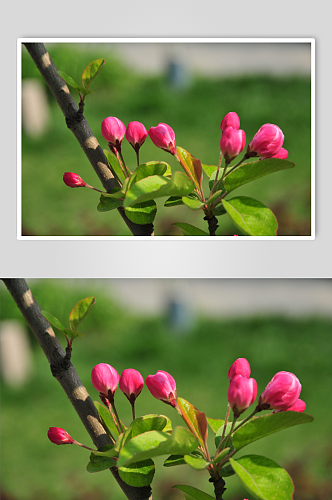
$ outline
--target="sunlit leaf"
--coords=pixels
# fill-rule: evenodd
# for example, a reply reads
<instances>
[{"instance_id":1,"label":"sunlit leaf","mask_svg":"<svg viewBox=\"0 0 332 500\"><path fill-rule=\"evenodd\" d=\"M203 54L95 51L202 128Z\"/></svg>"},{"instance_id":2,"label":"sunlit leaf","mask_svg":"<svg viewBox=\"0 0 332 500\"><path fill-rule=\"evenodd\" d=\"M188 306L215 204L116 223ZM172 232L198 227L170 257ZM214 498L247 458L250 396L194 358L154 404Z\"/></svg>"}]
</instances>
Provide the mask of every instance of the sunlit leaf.
<instances>
[{"instance_id":1,"label":"sunlit leaf","mask_svg":"<svg viewBox=\"0 0 332 500\"><path fill-rule=\"evenodd\" d=\"M250 236L277 236L278 223L273 212L262 203L252 198L241 196L227 200L223 199L222 203L225 209L230 216L237 227L246 234Z\"/></svg>"},{"instance_id":2,"label":"sunlit leaf","mask_svg":"<svg viewBox=\"0 0 332 500\"><path fill-rule=\"evenodd\" d=\"M294 486L289 474L275 462L265 457L256 455L248 455L235 460L230 457L230 462L233 469L247 491L249 491L256 498L260 500L293 500Z\"/></svg>"},{"instance_id":3,"label":"sunlit leaf","mask_svg":"<svg viewBox=\"0 0 332 500\"><path fill-rule=\"evenodd\" d=\"M104 65L106 61L102 58L100 58L89 63L84 70L82 76L82 86L86 88L89 86L89 85L98 74Z\"/></svg>"},{"instance_id":4,"label":"sunlit leaf","mask_svg":"<svg viewBox=\"0 0 332 500\"><path fill-rule=\"evenodd\" d=\"M242 185L262 177L281 170L292 168L296 165L288 160L273 158L261 160L248 163L243 163L227 176L225 180L225 188L228 193Z\"/></svg>"},{"instance_id":5,"label":"sunlit leaf","mask_svg":"<svg viewBox=\"0 0 332 500\"><path fill-rule=\"evenodd\" d=\"M197 500L215 500L215 498L200 490L194 487L186 485L176 485L172 488L176 488L188 494L192 497Z\"/></svg>"},{"instance_id":6,"label":"sunlit leaf","mask_svg":"<svg viewBox=\"0 0 332 500\"><path fill-rule=\"evenodd\" d=\"M132 185L126 194L124 205L126 207L138 203L142 203L157 198L167 196L183 196L190 193L195 187L184 173L176 171L170 180L163 176L154 175L141 180Z\"/></svg>"},{"instance_id":7,"label":"sunlit leaf","mask_svg":"<svg viewBox=\"0 0 332 500\"><path fill-rule=\"evenodd\" d=\"M69 319L69 324L71 329L75 331L77 327L85 318L91 310L94 305L96 301L95 297L91 296L81 300L74 306L70 314Z\"/></svg>"}]
</instances>

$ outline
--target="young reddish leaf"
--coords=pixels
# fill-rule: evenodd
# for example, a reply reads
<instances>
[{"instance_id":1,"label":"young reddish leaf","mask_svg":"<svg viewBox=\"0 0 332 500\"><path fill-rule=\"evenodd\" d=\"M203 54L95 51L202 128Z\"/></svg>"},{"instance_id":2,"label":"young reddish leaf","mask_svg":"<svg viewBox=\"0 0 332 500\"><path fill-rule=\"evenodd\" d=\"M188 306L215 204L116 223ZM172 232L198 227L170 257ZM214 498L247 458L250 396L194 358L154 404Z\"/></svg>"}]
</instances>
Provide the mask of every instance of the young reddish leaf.
<instances>
[{"instance_id":1,"label":"young reddish leaf","mask_svg":"<svg viewBox=\"0 0 332 500\"><path fill-rule=\"evenodd\" d=\"M200 189L202 181L202 166L200 160L195 158L187 151L181 147L177 147L176 151L182 167L185 171L190 179L194 182L196 187Z\"/></svg>"},{"instance_id":2,"label":"young reddish leaf","mask_svg":"<svg viewBox=\"0 0 332 500\"><path fill-rule=\"evenodd\" d=\"M191 403L182 398L178 398L178 406L180 410L182 417L186 423L188 427L198 440L204 449L206 447L207 433L207 421L205 413L201 412L194 407Z\"/></svg>"}]
</instances>

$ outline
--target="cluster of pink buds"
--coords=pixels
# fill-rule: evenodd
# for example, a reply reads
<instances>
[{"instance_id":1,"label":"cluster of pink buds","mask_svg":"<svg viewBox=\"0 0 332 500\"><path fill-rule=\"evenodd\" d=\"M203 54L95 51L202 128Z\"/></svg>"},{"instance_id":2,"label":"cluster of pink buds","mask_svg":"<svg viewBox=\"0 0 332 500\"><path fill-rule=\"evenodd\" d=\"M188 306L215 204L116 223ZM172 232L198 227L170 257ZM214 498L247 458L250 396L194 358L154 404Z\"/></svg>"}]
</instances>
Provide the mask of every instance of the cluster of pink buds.
<instances>
[{"instance_id":1,"label":"cluster of pink buds","mask_svg":"<svg viewBox=\"0 0 332 500\"><path fill-rule=\"evenodd\" d=\"M301 385L297 377L292 373L281 371L276 374L268 384L259 398L255 412L272 409L276 412L283 411L291 411L304 412L306 405L299 397L301 390ZM245 358L239 358L231 366L228 373L228 377L230 382L228 392L228 400L235 416L239 416L243 412L255 401L257 393L257 385L255 380L250 378L250 366L248 362Z\"/></svg>"},{"instance_id":2,"label":"cluster of pink buds","mask_svg":"<svg viewBox=\"0 0 332 500\"><path fill-rule=\"evenodd\" d=\"M222 133L220 143L220 149L224 156L228 163L242 152L245 146L246 140L246 136L244 131L240 129L240 120L238 116L235 112L229 112L223 119L220 126Z\"/></svg>"},{"instance_id":3,"label":"cluster of pink buds","mask_svg":"<svg viewBox=\"0 0 332 500\"><path fill-rule=\"evenodd\" d=\"M288 156L288 151L282 147L284 140L284 134L278 126L273 124L264 124L255 135L248 147L243 160L252 157L259 156L260 159L273 158L286 159ZM236 112L229 112L223 119L220 126L222 133L220 143L220 148L221 152L225 157L227 164L244 150L246 141L245 132L240 129L240 119Z\"/></svg>"}]
</instances>

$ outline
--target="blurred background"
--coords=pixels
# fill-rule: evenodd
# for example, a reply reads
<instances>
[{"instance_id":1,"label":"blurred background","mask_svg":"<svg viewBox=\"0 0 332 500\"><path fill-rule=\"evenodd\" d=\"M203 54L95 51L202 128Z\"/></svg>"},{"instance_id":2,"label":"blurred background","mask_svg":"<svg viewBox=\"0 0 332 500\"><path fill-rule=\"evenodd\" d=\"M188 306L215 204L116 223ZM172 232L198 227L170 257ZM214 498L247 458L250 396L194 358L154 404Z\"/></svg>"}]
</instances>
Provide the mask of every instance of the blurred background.
<instances>
[{"instance_id":1,"label":"blurred background","mask_svg":"<svg viewBox=\"0 0 332 500\"><path fill-rule=\"evenodd\" d=\"M94 365L101 362L110 363L120 373L130 367L139 370L144 378L160 369L172 373L177 383L178 395L185 398L211 418L224 418L227 405L228 369L237 357L247 357L260 394L276 372L283 370L295 373L302 383L301 397L307 404L306 412L314 416L315 422L291 428L250 445L242 454L262 454L275 461L289 472L295 484L294 500L328 500L332 494L331 358L332 354L332 282L328 279L254 279L90 279L32 279L27 281L39 305L67 324L70 311L76 302L91 295L96 296L96 304L79 329L86 337L74 341L72 361L94 401L99 398L92 386L90 374ZM1 453L2 475L1 498L7 500L121 500L123 495L108 471L92 475L85 471L90 452L74 446L63 447L54 445L46 438L49 426L63 427L78 441L91 446L90 439L60 386L52 376L44 354L26 325L5 286L0 281L1 317ZM184 494L171 488L176 484L189 484L214 494L206 472L196 472L185 465L165 470L162 458L156 460L156 475L153 483L154 497L163 500L182 500ZM145 387L137 401L136 414L157 413L168 415L175 425L182 425L181 419L172 408L156 400ZM226 481L228 500L254 500L233 476ZM114 398L123 423L130 423L131 407L119 389ZM209 448L213 449L213 435L209 430ZM65 340L57 330L59 341L65 346Z\"/></svg>"},{"instance_id":2,"label":"blurred background","mask_svg":"<svg viewBox=\"0 0 332 500\"><path fill-rule=\"evenodd\" d=\"M241 118L241 127L246 133L248 143L263 123L275 123L283 130L285 137L284 147L289 151L289 160L295 163L295 168L275 173L239 188L236 194L256 198L270 208L275 214L279 223L278 234L286 236L309 236L311 229L311 53L310 43L125 43L99 44L55 43L46 46L56 66L80 83L81 75L88 62L101 57L107 62L91 87L97 94L87 96L84 114L103 149L108 147L100 132L101 121L108 116L116 116L127 125L131 121L141 121L147 129L161 122L167 123L175 130L177 145L187 150L205 164L217 165L219 158L220 122L228 111L236 111ZM131 235L117 211L102 213L96 211L100 196L95 191L84 189L71 189L65 186L62 180L63 173L68 170L78 174L89 184L101 189L99 181L74 136L66 127L64 117L23 45L22 53L22 236L94 236ZM157 201L158 212L155 221L155 235L181 236L182 232L172 222L187 222L207 230L201 211L193 211L184 206L168 208L163 207L165 198ZM140 161L160 160L168 162L174 171L182 169L171 155L155 147L148 137L141 150ZM238 232L229 217L221 217L217 235L232 235ZM135 168L135 154L128 142L123 140L123 154L129 167ZM74 97L78 103L78 93L71 88Z\"/></svg>"}]
</instances>

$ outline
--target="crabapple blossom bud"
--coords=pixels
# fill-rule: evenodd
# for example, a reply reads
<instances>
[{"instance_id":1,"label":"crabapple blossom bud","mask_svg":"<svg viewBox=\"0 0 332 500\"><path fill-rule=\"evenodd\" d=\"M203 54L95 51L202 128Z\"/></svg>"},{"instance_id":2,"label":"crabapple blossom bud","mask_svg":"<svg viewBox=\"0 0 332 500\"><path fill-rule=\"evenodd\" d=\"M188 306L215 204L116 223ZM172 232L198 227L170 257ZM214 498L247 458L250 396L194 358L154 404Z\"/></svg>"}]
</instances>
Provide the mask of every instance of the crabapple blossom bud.
<instances>
[{"instance_id":1,"label":"crabapple blossom bud","mask_svg":"<svg viewBox=\"0 0 332 500\"><path fill-rule=\"evenodd\" d=\"M272 158L287 159L288 155L288 151L284 148L281 148L279 151L279 152L272 156L268 157L261 157L260 160L262 160L268 158Z\"/></svg>"},{"instance_id":2,"label":"crabapple blossom bud","mask_svg":"<svg viewBox=\"0 0 332 500\"><path fill-rule=\"evenodd\" d=\"M95 389L102 395L109 399L109 398L113 399L116 390L119 382L119 376L117 371L113 367L109 365L104 363L100 363L93 368L91 375L92 382Z\"/></svg>"},{"instance_id":3,"label":"crabapple blossom bud","mask_svg":"<svg viewBox=\"0 0 332 500\"><path fill-rule=\"evenodd\" d=\"M246 358L238 358L232 365L228 372L228 376L230 382L234 376L238 375L242 375L245 378L249 378L250 376L251 371L249 363Z\"/></svg>"},{"instance_id":4,"label":"crabapple blossom bud","mask_svg":"<svg viewBox=\"0 0 332 500\"><path fill-rule=\"evenodd\" d=\"M148 132L149 135L153 143L158 147L174 155L176 151L176 147L175 134L172 128L168 125L164 123L160 123L155 127L151 127Z\"/></svg>"},{"instance_id":5,"label":"crabapple blossom bud","mask_svg":"<svg viewBox=\"0 0 332 500\"><path fill-rule=\"evenodd\" d=\"M257 384L255 379L251 378L246 378L238 374L231 379L230 384L228 390L228 400L231 407L233 411L236 416L240 415L243 412L253 403L256 398L257 392Z\"/></svg>"},{"instance_id":6,"label":"crabapple blossom bud","mask_svg":"<svg viewBox=\"0 0 332 500\"><path fill-rule=\"evenodd\" d=\"M234 158L244 149L246 141L246 136L244 130L237 130L229 126L224 129L221 136L220 145L220 149L223 154L228 161Z\"/></svg>"},{"instance_id":7,"label":"crabapple blossom bud","mask_svg":"<svg viewBox=\"0 0 332 500\"><path fill-rule=\"evenodd\" d=\"M295 404L285 410L274 410L273 413L277 413L283 411L289 411L304 412L306 408L306 404L303 400L299 399L295 402Z\"/></svg>"},{"instance_id":8,"label":"crabapple blossom bud","mask_svg":"<svg viewBox=\"0 0 332 500\"><path fill-rule=\"evenodd\" d=\"M125 126L122 121L115 117L108 117L103 120L101 126L102 134L105 140L113 147L118 147L121 143L124 137L125 133Z\"/></svg>"},{"instance_id":9,"label":"crabapple blossom bud","mask_svg":"<svg viewBox=\"0 0 332 500\"><path fill-rule=\"evenodd\" d=\"M155 375L150 375L146 378L145 382L149 390L154 397L174 407L177 406L176 385L175 381L172 376L168 373L164 371L158 370Z\"/></svg>"},{"instance_id":10,"label":"crabapple blossom bud","mask_svg":"<svg viewBox=\"0 0 332 500\"><path fill-rule=\"evenodd\" d=\"M281 371L276 374L268 384L258 400L258 407L262 410L271 409L286 410L295 404L299 397L301 390L301 385L297 377L292 373Z\"/></svg>"},{"instance_id":11,"label":"crabapple blossom bud","mask_svg":"<svg viewBox=\"0 0 332 500\"><path fill-rule=\"evenodd\" d=\"M125 369L122 373L120 377L119 386L120 390L124 393L128 400L131 402L135 401L135 400L141 392L144 386L144 380L141 374L137 370L133 369Z\"/></svg>"},{"instance_id":12,"label":"crabapple blossom bud","mask_svg":"<svg viewBox=\"0 0 332 500\"><path fill-rule=\"evenodd\" d=\"M63 180L66 185L72 188L77 187L83 187L87 186L87 185L79 175L75 173L69 172L65 172L63 176Z\"/></svg>"},{"instance_id":13,"label":"crabapple blossom bud","mask_svg":"<svg viewBox=\"0 0 332 500\"><path fill-rule=\"evenodd\" d=\"M240 121L239 117L236 112L230 112L226 114L226 115L223 119L220 126L222 132L227 127L231 127L237 130L240 128Z\"/></svg>"},{"instance_id":14,"label":"crabapple blossom bud","mask_svg":"<svg viewBox=\"0 0 332 500\"><path fill-rule=\"evenodd\" d=\"M68 433L68 432L61 428L55 427L50 427L48 431L48 437L52 443L59 445L68 444L72 444L75 442Z\"/></svg>"},{"instance_id":15,"label":"crabapple blossom bud","mask_svg":"<svg viewBox=\"0 0 332 500\"><path fill-rule=\"evenodd\" d=\"M277 154L280 150L283 144L284 140L284 135L280 128L276 125L272 124L264 124L258 131L253 138L248 147L247 152L251 154L251 156L263 156L269 158Z\"/></svg>"},{"instance_id":16,"label":"crabapple blossom bud","mask_svg":"<svg viewBox=\"0 0 332 500\"><path fill-rule=\"evenodd\" d=\"M147 132L145 127L142 123L135 121L129 123L126 129L125 136L128 141L134 149L136 151L141 147L145 140L147 136Z\"/></svg>"}]
</instances>

